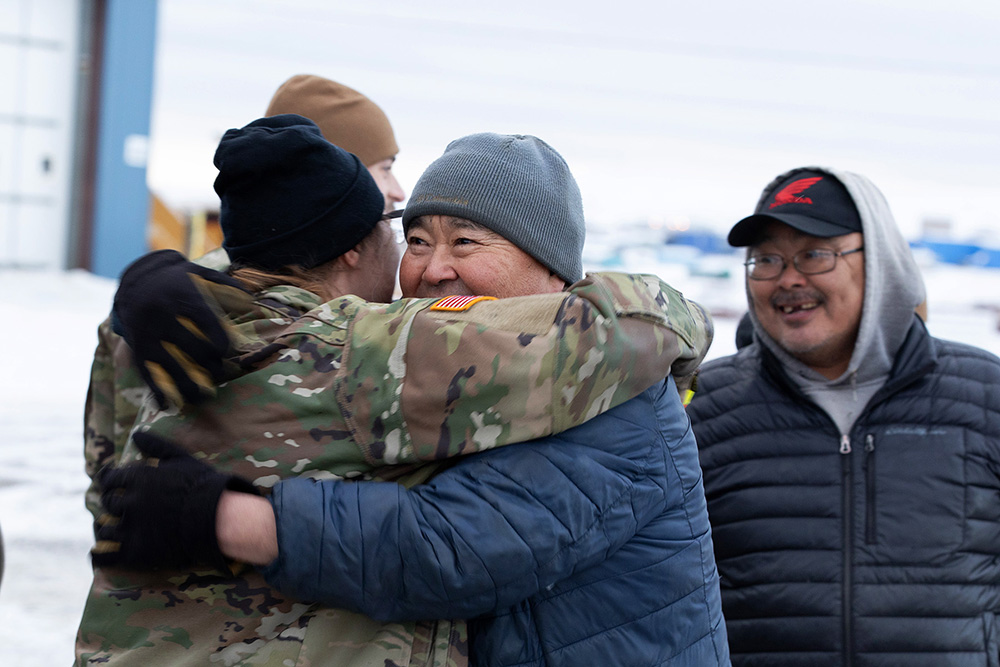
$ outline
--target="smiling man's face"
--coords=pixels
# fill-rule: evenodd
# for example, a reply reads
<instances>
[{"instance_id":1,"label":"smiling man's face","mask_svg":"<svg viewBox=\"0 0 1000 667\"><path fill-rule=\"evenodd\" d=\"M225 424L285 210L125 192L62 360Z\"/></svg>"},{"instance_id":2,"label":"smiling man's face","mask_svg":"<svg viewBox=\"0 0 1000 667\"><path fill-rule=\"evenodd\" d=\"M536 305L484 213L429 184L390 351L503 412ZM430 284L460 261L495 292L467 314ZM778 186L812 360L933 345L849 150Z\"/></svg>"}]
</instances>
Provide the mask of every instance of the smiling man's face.
<instances>
[{"instance_id":1,"label":"smiling man's face","mask_svg":"<svg viewBox=\"0 0 1000 667\"><path fill-rule=\"evenodd\" d=\"M784 350L815 370L830 378L838 377L847 369L857 336L863 307L865 280L863 253L854 253L838 258L834 269L826 273L811 275L801 274L792 263L792 256L805 250L824 248L839 252L860 247L864 238L860 232L828 238L821 238L805 234L782 223L772 222L764 229L759 241L750 249L750 255L776 254L783 257L787 265L782 274L772 280L748 280L751 303L761 326Z\"/></svg>"},{"instance_id":2,"label":"smiling man's face","mask_svg":"<svg viewBox=\"0 0 1000 667\"><path fill-rule=\"evenodd\" d=\"M465 219L440 215L424 215L412 221L407 231L407 248L400 263L399 281L403 297L442 297L454 295L483 295L501 298L562 291L566 284L537 260L505 238L481 225Z\"/></svg>"}]
</instances>

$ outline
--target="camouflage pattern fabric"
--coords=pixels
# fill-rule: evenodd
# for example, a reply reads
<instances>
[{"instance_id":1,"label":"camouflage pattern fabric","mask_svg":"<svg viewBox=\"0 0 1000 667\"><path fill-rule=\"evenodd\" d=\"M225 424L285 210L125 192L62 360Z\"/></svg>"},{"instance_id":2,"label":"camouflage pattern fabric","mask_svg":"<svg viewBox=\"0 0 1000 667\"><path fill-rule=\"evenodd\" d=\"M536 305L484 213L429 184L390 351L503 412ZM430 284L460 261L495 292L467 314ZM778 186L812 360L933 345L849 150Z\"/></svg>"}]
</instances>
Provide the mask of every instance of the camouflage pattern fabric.
<instances>
[{"instance_id":1,"label":"camouflage pattern fabric","mask_svg":"<svg viewBox=\"0 0 1000 667\"><path fill-rule=\"evenodd\" d=\"M84 452L86 473L92 480L85 496L86 506L96 521L103 511L100 501L101 491L95 476L100 469L107 465L117 465L144 399L149 392L132 362L131 352L120 337L112 331L111 319L108 318L98 326L98 343L93 362L84 413Z\"/></svg>"},{"instance_id":2,"label":"camouflage pattern fabric","mask_svg":"<svg viewBox=\"0 0 1000 667\"><path fill-rule=\"evenodd\" d=\"M118 335L113 332L111 318L107 317L98 327L98 342L94 357L84 414L84 447L85 469L91 483L85 495L85 505L96 521L103 512L100 501L101 491L95 477L98 471L106 465L117 465L143 402L149 392L132 362L132 353ZM224 272L229 266L228 254L221 248L217 248L198 259L195 263Z\"/></svg>"},{"instance_id":3,"label":"camouflage pattern fabric","mask_svg":"<svg viewBox=\"0 0 1000 667\"><path fill-rule=\"evenodd\" d=\"M429 298L373 305L350 295L322 304L316 296L295 287L276 287L254 297L207 281L203 288L227 314L233 343L232 375L206 405L160 411L150 399L142 403L136 428L149 429L180 444L198 458L251 480L265 492L283 478L392 480L406 485L422 482L453 457L563 431L633 397L671 372L682 379L694 372L709 347L713 328L703 310L654 276L594 273L562 293L480 302L460 312L435 311ZM250 569L236 572L161 572L144 574L98 570L77 638L77 664L376 665L458 666L468 664L465 622L379 623L363 616L287 599ZM138 458L123 421L110 426L105 405L127 419L134 403L120 407L115 396L133 388L134 375L107 366L125 361L121 342L95 366L88 406L88 425L100 415L111 438L103 448L88 434L88 466L95 467L119 450L122 463Z\"/></svg>"}]
</instances>

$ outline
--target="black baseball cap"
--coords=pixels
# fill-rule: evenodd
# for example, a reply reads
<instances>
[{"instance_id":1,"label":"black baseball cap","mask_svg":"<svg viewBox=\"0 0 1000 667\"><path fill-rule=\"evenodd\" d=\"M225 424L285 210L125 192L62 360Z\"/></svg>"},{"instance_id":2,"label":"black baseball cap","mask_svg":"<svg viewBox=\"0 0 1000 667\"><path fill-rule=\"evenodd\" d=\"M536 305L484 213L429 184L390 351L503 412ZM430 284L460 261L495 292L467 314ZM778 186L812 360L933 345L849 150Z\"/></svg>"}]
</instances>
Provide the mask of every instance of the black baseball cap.
<instances>
[{"instance_id":1,"label":"black baseball cap","mask_svg":"<svg viewBox=\"0 0 1000 667\"><path fill-rule=\"evenodd\" d=\"M758 240L762 226L774 221L781 222L809 235L826 238L862 231L861 219L854 201L843 184L831 174L814 170L796 170L771 190L767 198L759 204L755 213L737 222L728 234L728 243L733 247L743 247L752 245Z\"/></svg>"}]
</instances>

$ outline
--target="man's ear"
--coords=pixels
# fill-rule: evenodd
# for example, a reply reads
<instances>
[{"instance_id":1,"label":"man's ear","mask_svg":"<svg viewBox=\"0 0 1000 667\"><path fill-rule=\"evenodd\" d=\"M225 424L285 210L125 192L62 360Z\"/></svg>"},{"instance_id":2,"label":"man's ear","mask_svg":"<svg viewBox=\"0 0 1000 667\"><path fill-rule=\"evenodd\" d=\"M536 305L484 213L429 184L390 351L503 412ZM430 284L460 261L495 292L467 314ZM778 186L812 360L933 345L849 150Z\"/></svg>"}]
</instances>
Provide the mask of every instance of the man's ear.
<instances>
[{"instance_id":1,"label":"man's ear","mask_svg":"<svg viewBox=\"0 0 1000 667\"><path fill-rule=\"evenodd\" d=\"M355 269L359 266L361 259L360 244L342 254L338 259L338 261L343 262L348 268Z\"/></svg>"},{"instance_id":2,"label":"man's ear","mask_svg":"<svg viewBox=\"0 0 1000 667\"><path fill-rule=\"evenodd\" d=\"M569 286L567 282L551 271L548 281L548 288L550 292L560 292L565 290Z\"/></svg>"}]
</instances>

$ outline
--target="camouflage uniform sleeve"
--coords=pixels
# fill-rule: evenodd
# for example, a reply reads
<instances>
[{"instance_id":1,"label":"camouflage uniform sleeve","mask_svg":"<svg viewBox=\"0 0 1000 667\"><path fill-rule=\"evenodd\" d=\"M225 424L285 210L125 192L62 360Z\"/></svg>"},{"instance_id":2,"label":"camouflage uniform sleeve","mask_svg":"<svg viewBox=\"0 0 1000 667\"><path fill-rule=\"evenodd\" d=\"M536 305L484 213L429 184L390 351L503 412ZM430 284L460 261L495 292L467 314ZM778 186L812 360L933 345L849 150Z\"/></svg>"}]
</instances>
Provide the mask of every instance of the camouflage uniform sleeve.
<instances>
[{"instance_id":1,"label":"camouflage uniform sleeve","mask_svg":"<svg viewBox=\"0 0 1000 667\"><path fill-rule=\"evenodd\" d=\"M98 326L98 342L93 361L84 411L84 447L85 471L92 481L85 495L85 504L96 519L102 512L100 501L100 488L95 479L97 472L107 464L117 464L127 441L130 430L137 416L146 388L132 363L130 352L120 337L112 331L110 317Z\"/></svg>"},{"instance_id":2,"label":"camouflage uniform sleeve","mask_svg":"<svg viewBox=\"0 0 1000 667\"><path fill-rule=\"evenodd\" d=\"M112 458L114 450L113 427L113 417L114 389L111 353L107 340L110 333L110 320L106 320L98 327L98 342L92 365L84 412L84 456L86 473L92 480L85 496L86 507L96 519L100 513L99 492L94 478L100 468Z\"/></svg>"},{"instance_id":3,"label":"camouflage uniform sleeve","mask_svg":"<svg viewBox=\"0 0 1000 667\"><path fill-rule=\"evenodd\" d=\"M369 461L396 463L439 459L537 438L571 428L635 396L672 373L680 379L692 374L706 353L712 337L712 324L706 311L654 276L598 272L575 284L566 292L478 302L462 312L436 311L432 300L406 300L380 308L367 304L353 317L337 382L337 399L351 434Z\"/></svg>"}]
</instances>

